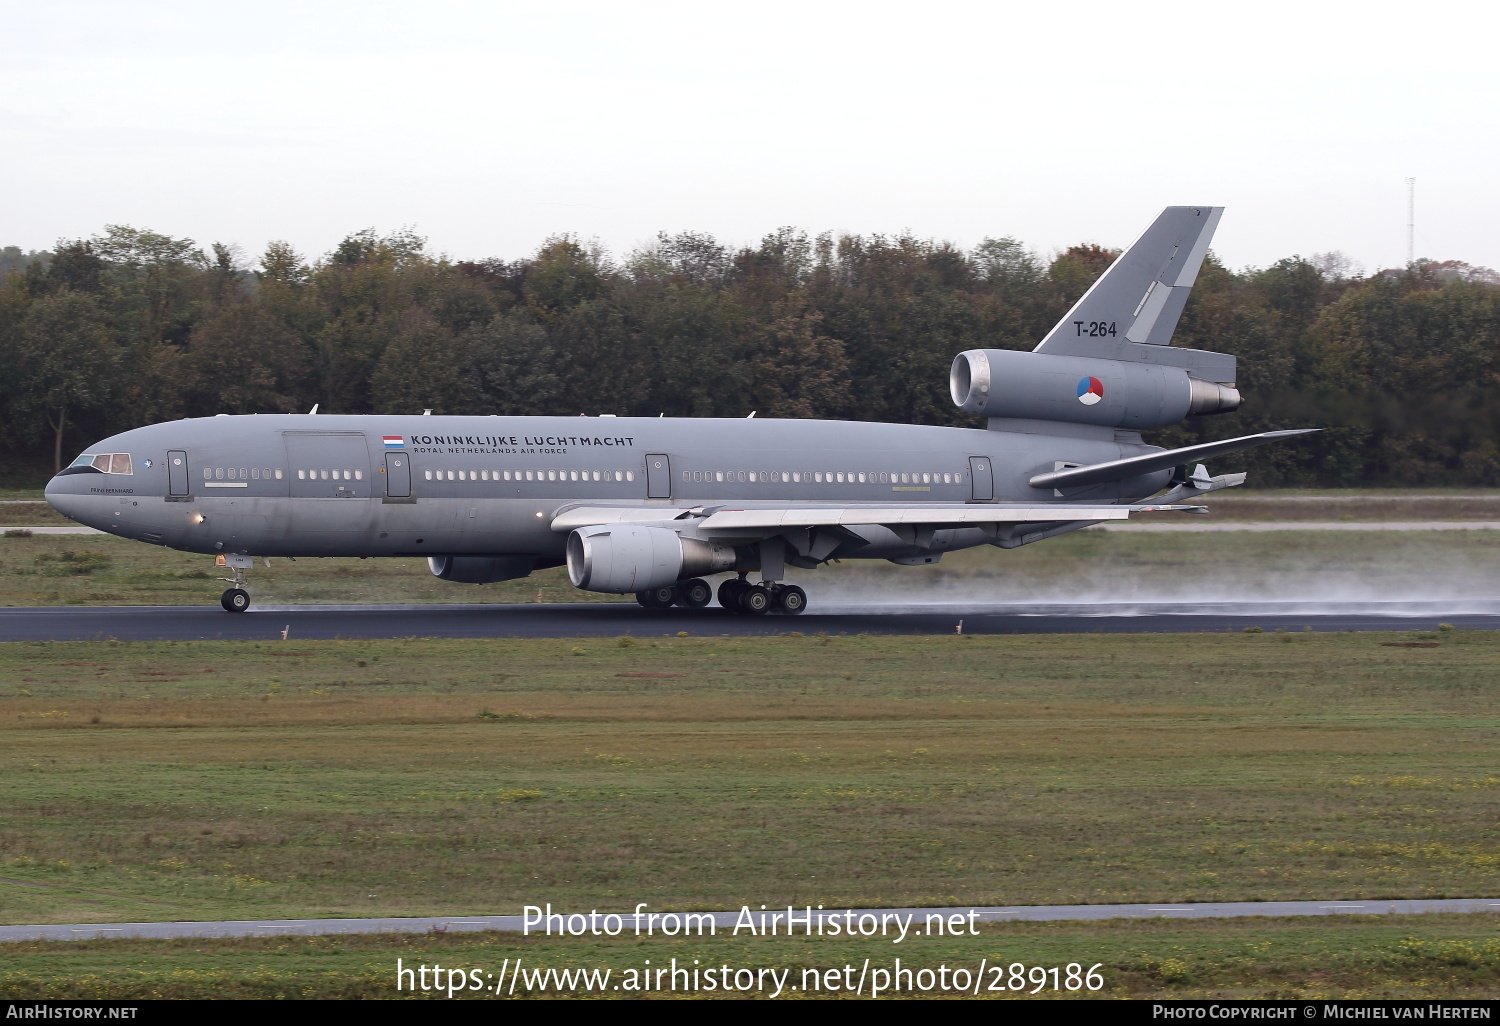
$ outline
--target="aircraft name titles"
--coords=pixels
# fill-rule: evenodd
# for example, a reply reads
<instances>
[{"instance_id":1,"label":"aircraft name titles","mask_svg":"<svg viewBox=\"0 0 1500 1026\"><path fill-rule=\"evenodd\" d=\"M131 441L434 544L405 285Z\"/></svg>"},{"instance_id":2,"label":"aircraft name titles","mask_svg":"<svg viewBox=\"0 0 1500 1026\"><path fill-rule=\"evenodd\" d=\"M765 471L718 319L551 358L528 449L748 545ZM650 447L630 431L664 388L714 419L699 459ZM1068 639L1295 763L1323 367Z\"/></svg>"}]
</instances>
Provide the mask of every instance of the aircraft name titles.
<instances>
[{"instance_id":1,"label":"aircraft name titles","mask_svg":"<svg viewBox=\"0 0 1500 1026\"><path fill-rule=\"evenodd\" d=\"M580 436L448 436L412 435L408 437L411 445L431 446L438 445L479 447L476 451L488 451L495 448L524 446L577 446L634 447L634 437Z\"/></svg>"}]
</instances>

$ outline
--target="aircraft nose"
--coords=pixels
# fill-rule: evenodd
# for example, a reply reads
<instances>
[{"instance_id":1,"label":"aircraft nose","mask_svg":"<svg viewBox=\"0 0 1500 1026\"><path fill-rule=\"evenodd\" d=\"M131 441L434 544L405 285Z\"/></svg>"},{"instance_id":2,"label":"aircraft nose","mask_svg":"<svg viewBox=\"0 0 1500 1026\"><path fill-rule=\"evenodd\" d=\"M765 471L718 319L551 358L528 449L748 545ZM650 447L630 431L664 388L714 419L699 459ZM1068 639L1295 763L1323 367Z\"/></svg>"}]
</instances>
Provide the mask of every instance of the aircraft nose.
<instances>
[{"instance_id":1,"label":"aircraft nose","mask_svg":"<svg viewBox=\"0 0 1500 1026\"><path fill-rule=\"evenodd\" d=\"M77 520L84 503L83 497L76 493L68 484L69 477L59 475L53 477L47 484L44 490L44 497L50 506L59 513L68 518Z\"/></svg>"}]
</instances>

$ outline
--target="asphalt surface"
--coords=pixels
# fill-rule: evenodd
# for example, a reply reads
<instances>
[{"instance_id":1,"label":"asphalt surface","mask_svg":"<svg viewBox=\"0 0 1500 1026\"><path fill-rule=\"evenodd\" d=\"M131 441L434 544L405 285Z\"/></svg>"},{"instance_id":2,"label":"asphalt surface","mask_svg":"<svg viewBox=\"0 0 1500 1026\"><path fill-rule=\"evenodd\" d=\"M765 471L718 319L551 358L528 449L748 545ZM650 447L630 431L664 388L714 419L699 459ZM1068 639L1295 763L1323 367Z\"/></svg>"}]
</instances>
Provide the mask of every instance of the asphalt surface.
<instances>
[{"instance_id":1,"label":"asphalt surface","mask_svg":"<svg viewBox=\"0 0 1500 1026\"><path fill-rule=\"evenodd\" d=\"M1297 531L1341 532L1392 532L1500 530L1500 521L1240 521L1228 520L1220 521L1188 520L1154 521L1143 519L1100 524L1086 529L1116 532L1182 532L1189 533L1212 532L1274 532ZM92 528L80 526L34 526L14 525L3 528L10 531L23 530L35 535L98 535L106 533Z\"/></svg>"},{"instance_id":2,"label":"asphalt surface","mask_svg":"<svg viewBox=\"0 0 1500 1026\"><path fill-rule=\"evenodd\" d=\"M928 635L963 634L1147 633L1238 631L1250 627L1296 631L1395 631L1434 628L1440 623L1476 630L1500 630L1500 598L1442 602L1321 603L1317 602L855 605L829 606L797 616L740 616L716 607L648 611L632 603L510 604L390 606L297 606L228 614L217 606L27 607L0 608L0 641L145 640L251 640L434 637L567 637L697 635L767 636L790 632L840 634Z\"/></svg>"},{"instance_id":3,"label":"asphalt surface","mask_svg":"<svg viewBox=\"0 0 1500 1026\"><path fill-rule=\"evenodd\" d=\"M1415 900L1238 902L1226 903L1018 906L828 910L795 909L797 934L804 933L803 916L812 916L812 930L837 918L842 929L851 925L868 935L877 935L883 923L888 937L896 936L904 919L912 933L921 936L929 916L942 916L947 923L965 930L970 922L1097 920L1125 918L1216 918L1500 912L1500 899L1421 899ZM338 934L523 931L522 915L447 917L29 925L0 927L0 942L118 938L152 938L276 936L304 936ZM619 922L605 922L603 913L595 925L625 934L664 935L662 915L648 910L637 919L634 912L618 912ZM716 932L732 931L746 913L742 910L712 912ZM551 922L553 937L570 928L576 931L591 928L586 916ZM763 924L759 908L750 913L758 932ZM530 925L531 932L544 933L544 925ZM776 924L779 932L786 932L785 918ZM783 907L767 909L766 914L788 911ZM682 928L668 920L665 926Z\"/></svg>"}]
</instances>

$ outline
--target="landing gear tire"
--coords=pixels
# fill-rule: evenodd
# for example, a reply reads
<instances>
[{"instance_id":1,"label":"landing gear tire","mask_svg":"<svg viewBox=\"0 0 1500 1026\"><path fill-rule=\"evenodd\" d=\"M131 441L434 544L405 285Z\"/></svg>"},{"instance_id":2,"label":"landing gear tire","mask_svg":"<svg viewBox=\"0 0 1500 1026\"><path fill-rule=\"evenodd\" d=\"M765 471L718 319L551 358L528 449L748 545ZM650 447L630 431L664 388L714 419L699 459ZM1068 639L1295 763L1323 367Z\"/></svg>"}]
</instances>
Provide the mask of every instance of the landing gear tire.
<instances>
[{"instance_id":1,"label":"landing gear tire","mask_svg":"<svg viewBox=\"0 0 1500 1026\"><path fill-rule=\"evenodd\" d=\"M714 596L713 590L708 583L700 579L692 579L678 582L676 601L678 605L688 608L701 608L707 606Z\"/></svg>"},{"instance_id":2,"label":"landing gear tire","mask_svg":"<svg viewBox=\"0 0 1500 1026\"><path fill-rule=\"evenodd\" d=\"M738 596L738 611L750 615L761 615L767 613L773 604L773 597L769 589L760 585L746 585L740 592Z\"/></svg>"},{"instance_id":3,"label":"landing gear tire","mask_svg":"<svg viewBox=\"0 0 1500 1026\"><path fill-rule=\"evenodd\" d=\"M778 587L775 595L777 612L788 615L796 615L805 611L807 604L806 592L795 584Z\"/></svg>"},{"instance_id":4,"label":"landing gear tire","mask_svg":"<svg viewBox=\"0 0 1500 1026\"><path fill-rule=\"evenodd\" d=\"M671 608L678 596L678 590L676 585L666 585L636 593L636 598L639 604L648 609L662 609Z\"/></svg>"},{"instance_id":5,"label":"landing gear tire","mask_svg":"<svg viewBox=\"0 0 1500 1026\"><path fill-rule=\"evenodd\" d=\"M738 602L738 598L741 590L748 586L744 581L737 578L731 578L721 583L716 594L720 605L726 610L737 613L741 612Z\"/></svg>"},{"instance_id":6,"label":"landing gear tire","mask_svg":"<svg viewBox=\"0 0 1500 1026\"><path fill-rule=\"evenodd\" d=\"M250 607L250 596L247 591L240 588L232 588L225 591L221 597L221 605L227 612L244 613Z\"/></svg>"}]
</instances>

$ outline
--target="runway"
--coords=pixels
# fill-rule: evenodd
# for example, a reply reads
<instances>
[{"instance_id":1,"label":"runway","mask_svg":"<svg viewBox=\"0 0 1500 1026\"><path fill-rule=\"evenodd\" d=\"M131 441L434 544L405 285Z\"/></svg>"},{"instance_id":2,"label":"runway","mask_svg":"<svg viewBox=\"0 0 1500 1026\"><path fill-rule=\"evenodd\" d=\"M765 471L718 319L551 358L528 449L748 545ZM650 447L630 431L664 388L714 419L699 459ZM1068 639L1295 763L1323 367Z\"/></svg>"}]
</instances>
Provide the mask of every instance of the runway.
<instances>
[{"instance_id":1,"label":"runway","mask_svg":"<svg viewBox=\"0 0 1500 1026\"><path fill-rule=\"evenodd\" d=\"M825 604L799 616L736 616L717 607L648 611L632 603L491 604L481 605L283 606L232 614L214 606L0 607L0 641L157 640L254 640L309 639L382 639L416 637L492 638L702 635L764 636L791 633L922 635L963 634L1160 633L1239 631L1252 626L1267 631L1393 631L1434 628L1441 622L1463 629L1500 630L1500 598L1421 602L1271 602L957 603Z\"/></svg>"},{"instance_id":2,"label":"runway","mask_svg":"<svg viewBox=\"0 0 1500 1026\"><path fill-rule=\"evenodd\" d=\"M1168 533L1237 532L1408 532L1500 530L1500 521L1286 521L1186 520L1165 521L1133 520L1102 523L1086 529L1091 531ZM5 531L24 531L34 535L102 535L106 532L83 526L17 526L4 527Z\"/></svg>"},{"instance_id":3,"label":"runway","mask_svg":"<svg viewBox=\"0 0 1500 1026\"><path fill-rule=\"evenodd\" d=\"M909 925L908 935L924 936L931 916L943 918L944 926L933 928L934 935L955 928L961 933L972 923L1027 921L1087 921L1126 918L1221 918L1500 912L1500 899L1330 900L1321 901L972 907L823 910L795 907L798 933L804 932L802 916L809 916L814 933L834 919L876 936L884 925L886 937L894 937L903 919ZM0 927L0 942L147 938L151 939L394 933L522 932L523 915L478 915L441 917L29 925ZM633 911L617 912L619 935L673 936L663 926L682 932L682 922L663 921L663 913L650 909L638 918ZM741 910L699 913L712 918L715 932L731 932L744 914ZM554 924L553 937L568 926L566 921ZM587 912L572 922L579 929L588 919ZM780 934L786 935L786 919L777 923ZM786 914L786 907L772 908L766 912ZM764 921L754 918L757 931Z\"/></svg>"}]
</instances>

